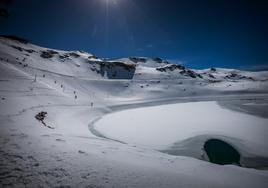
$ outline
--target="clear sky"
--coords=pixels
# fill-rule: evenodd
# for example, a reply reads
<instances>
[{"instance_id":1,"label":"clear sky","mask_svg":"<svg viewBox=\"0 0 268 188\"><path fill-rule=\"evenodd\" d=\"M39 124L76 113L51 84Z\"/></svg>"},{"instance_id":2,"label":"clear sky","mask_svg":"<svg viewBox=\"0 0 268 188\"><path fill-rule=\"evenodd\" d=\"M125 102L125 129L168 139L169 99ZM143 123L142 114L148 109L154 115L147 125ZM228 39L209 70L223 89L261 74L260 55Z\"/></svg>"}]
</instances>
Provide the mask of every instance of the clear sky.
<instances>
[{"instance_id":1,"label":"clear sky","mask_svg":"<svg viewBox=\"0 0 268 188\"><path fill-rule=\"evenodd\" d=\"M43 46L69 50L84 50L95 54L100 57L108 57L112 58L134 56L156 56L176 62L183 63L193 68L220 67L248 68L261 67L268 67L268 1L263 0L150 0L16 0L8 7L10 18L0 18L0 34L15 35L29 39L33 43Z\"/></svg>"}]
</instances>

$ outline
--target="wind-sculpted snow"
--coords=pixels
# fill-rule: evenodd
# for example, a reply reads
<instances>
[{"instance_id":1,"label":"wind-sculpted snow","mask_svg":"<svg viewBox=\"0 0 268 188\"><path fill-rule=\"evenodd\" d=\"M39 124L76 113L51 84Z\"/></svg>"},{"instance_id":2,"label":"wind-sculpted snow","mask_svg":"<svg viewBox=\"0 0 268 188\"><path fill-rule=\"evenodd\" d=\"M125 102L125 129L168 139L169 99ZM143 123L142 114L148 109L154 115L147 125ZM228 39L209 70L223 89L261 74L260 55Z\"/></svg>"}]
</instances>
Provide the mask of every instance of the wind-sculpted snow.
<instances>
[{"instance_id":1,"label":"wind-sculpted snow","mask_svg":"<svg viewBox=\"0 0 268 188\"><path fill-rule=\"evenodd\" d=\"M267 139L265 103L268 92L268 72L249 72L219 68L202 70L195 70L185 67L185 71L181 70L183 65L174 65L160 58L135 57L116 59L103 59L89 53L81 51L66 51L39 47L18 37L0 37L0 187L188 187L265 187L268 183L268 176L267 171L258 169L266 169ZM232 144L241 154L241 166L256 168L250 169L231 165L223 166L212 164L201 158L200 151L206 140L215 137ZM118 122L125 120L124 124L116 125L114 120L108 123L110 127L119 126L131 132L129 136L122 134L119 139L110 140L101 130L95 128L95 122L117 111L122 111L123 115L117 118ZM205 101L221 101L211 104L213 109L205 108L201 105L198 113L191 110L186 115L184 109L179 109L173 116L169 116L168 111L164 106L158 106L165 104ZM163 148L146 147L128 141L129 138L169 147ZM149 111L140 107L156 106L162 113L156 113L148 116ZM206 125L198 114L206 110L211 112ZM224 121L233 120L238 122L234 125L228 123L225 128L221 122L217 122L217 117L222 119L224 115ZM198 124L181 124L188 120L199 119ZM133 108L141 108L138 113L130 114L126 113ZM206 129L205 133L190 135L197 129ZM136 121L141 121L143 124L134 124L130 129L126 129ZM149 122L153 121L157 124L163 123L156 128ZM138 118L140 112L144 112L144 118ZM218 104L225 109L223 114L217 112L222 110ZM121 137L126 137L126 141L120 143ZM167 71L160 71L156 68L163 68ZM192 103L193 108L200 103ZM210 119L214 119L214 124L210 124ZM246 141L246 145L241 144L241 140ZM160 132L160 136L156 136L155 132ZM179 140L181 135L185 140ZM134 115L132 119L127 117ZM180 130L178 125L182 125ZM145 132L149 134L139 134Z\"/></svg>"}]
</instances>

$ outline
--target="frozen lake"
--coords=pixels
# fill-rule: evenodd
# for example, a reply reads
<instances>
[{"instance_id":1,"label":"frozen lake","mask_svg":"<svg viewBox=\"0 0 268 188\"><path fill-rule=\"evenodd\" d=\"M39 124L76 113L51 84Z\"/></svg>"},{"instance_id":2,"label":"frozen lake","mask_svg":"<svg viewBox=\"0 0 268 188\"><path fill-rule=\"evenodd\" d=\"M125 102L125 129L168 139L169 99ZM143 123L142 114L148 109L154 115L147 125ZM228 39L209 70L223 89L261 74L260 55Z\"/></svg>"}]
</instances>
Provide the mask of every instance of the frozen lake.
<instances>
[{"instance_id":1,"label":"frozen lake","mask_svg":"<svg viewBox=\"0 0 268 188\"><path fill-rule=\"evenodd\" d=\"M179 141L198 135L210 134L211 135L220 135L240 139L249 142L257 143L261 145L267 143L268 139L268 119L263 118L250 115L225 109L220 106L214 101L208 102L194 102L173 104L156 106L157 107L148 107L126 110L106 115L95 124L95 129L106 137L122 141L127 143L134 144L156 148L158 149Z\"/></svg>"},{"instance_id":2,"label":"frozen lake","mask_svg":"<svg viewBox=\"0 0 268 188\"><path fill-rule=\"evenodd\" d=\"M94 127L97 132L104 137L120 141L129 144L159 150L168 150L171 154L170 150L176 146L177 154L197 156L199 151L193 151L191 155L187 150L200 149L207 138L218 138L227 140L231 144L238 148L243 155L247 155L268 156L266 144L268 141L268 119L240 112L227 109L222 107L215 101L209 101L207 102L194 102L173 104L139 108L121 111L106 115L101 119L95 123Z\"/></svg>"}]
</instances>

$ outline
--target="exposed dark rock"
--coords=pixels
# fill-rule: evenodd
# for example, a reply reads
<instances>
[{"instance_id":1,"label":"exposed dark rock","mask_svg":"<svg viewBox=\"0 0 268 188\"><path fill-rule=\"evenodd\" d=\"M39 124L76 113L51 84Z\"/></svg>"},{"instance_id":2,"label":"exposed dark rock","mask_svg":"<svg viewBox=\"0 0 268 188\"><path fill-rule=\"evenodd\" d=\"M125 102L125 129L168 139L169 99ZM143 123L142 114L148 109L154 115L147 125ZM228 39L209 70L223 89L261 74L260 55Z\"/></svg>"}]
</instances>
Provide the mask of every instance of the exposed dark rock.
<instances>
[{"instance_id":1,"label":"exposed dark rock","mask_svg":"<svg viewBox=\"0 0 268 188\"><path fill-rule=\"evenodd\" d=\"M168 64L170 65L166 65L162 67L157 67L156 70L162 72L172 71L177 70L183 70L187 69L183 66L178 64Z\"/></svg>"},{"instance_id":2,"label":"exposed dark rock","mask_svg":"<svg viewBox=\"0 0 268 188\"><path fill-rule=\"evenodd\" d=\"M208 80L210 84L211 83L218 83L222 81L220 80Z\"/></svg>"},{"instance_id":3,"label":"exposed dark rock","mask_svg":"<svg viewBox=\"0 0 268 188\"><path fill-rule=\"evenodd\" d=\"M63 60L64 59L69 58L69 55L67 54L61 54L63 55L59 55L59 58Z\"/></svg>"},{"instance_id":4,"label":"exposed dark rock","mask_svg":"<svg viewBox=\"0 0 268 188\"><path fill-rule=\"evenodd\" d=\"M192 72L194 71L184 70L179 73L186 76L191 76L192 78L196 78L195 74Z\"/></svg>"},{"instance_id":5,"label":"exposed dark rock","mask_svg":"<svg viewBox=\"0 0 268 188\"><path fill-rule=\"evenodd\" d=\"M239 75L235 73L231 73L229 76L229 77L234 78L238 76Z\"/></svg>"},{"instance_id":6,"label":"exposed dark rock","mask_svg":"<svg viewBox=\"0 0 268 188\"><path fill-rule=\"evenodd\" d=\"M81 154L85 154L86 152L79 150L78 153Z\"/></svg>"},{"instance_id":7,"label":"exposed dark rock","mask_svg":"<svg viewBox=\"0 0 268 188\"><path fill-rule=\"evenodd\" d=\"M35 50L29 49L25 49L21 47L17 46L11 45L11 47L22 52L25 51L29 53L37 52Z\"/></svg>"},{"instance_id":8,"label":"exposed dark rock","mask_svg":"<svg viewBox=\"0 0 268 188\"><path fill-rule=\"evenodd\" d=\"M250 80L254 81L256 80L252 77L246 77Z\"/></svg>"},{"instance_id":9,"label":"exposed dark rock","mask_svg":"<svg viewBox=\"0 0 268 188\"><path fill-rule=\"evenodd\" d=\"M198 77L202 79L204 77L200 74L197 74L197 78Z\"/></svg>"},{"instance_id":10,"label":"exposed dark rock","mask_svg":"<svg viewBox=\"0 0 268 188\"><path fill-rule=\"evenodd\" d=\"M216 79L214 78L216 77L211 74L207 75L211 78Z\"/></svg>"},{"instance_id":11,"label":"exposed dark rock","mask_svg":"<svg viewBox=\"0 0 268 188\"><path fill-rule=\"evenodd\" d=\"M154 80L149 82L152 84L158 84L162 82L159 80Z\"/></svg>"},{"instance_id":12,"label":"exposed dark rock","mask_svg":"<svg viewBox=\"0 0 268 188\"><path fill-rule=\"evenodd\" d=\"M55 55L56 54L60 54L56 51L52 50L47 50L48 53Z\"/></svg>"},{"instance_id":13,"label":"exposed dark rock","mask_svg":"<svg viewBox=\"0 0 268 188\"><path fill-rule=\"evenodd\" d=\"M46 51L41 51L40 57L41 56L43 58L51 58L56 54L57 54L59 53L53 50L48 50Z\"/></svg>"},{"instance_id":14,"label":"exposed dark rock","mask_svg":"<svg viewBox=\"0 0 268 188\"><path fill-rule=\"evenodd\" d=\"M72 53L67 53L72 57L76 58L80 57L80 55L74 52L70 52Z\"/></svg>"},{"instance_id":15,"label":"exposed dark rock","mask_svg":"<svg viewBox=\"0 0 268 188\"><path fill-rule=\"evenodd\" d=\"M52 58L54 56L46 51L42 51L40 56L43 58Z\"/></svg>"},{"instance_id":16,"label":"exposed dark rock","mask_svg":"<svg viewBox=\"0 0 268 188\"><path fill-rule=\"evenodd\" d=\"M33 53L37 51L30 49L24 49L25 51L29 53Z\"/></svg>"},{"instance_id":17,"label":"exposed dark rock","mask_svg":"<svg viewBox=\"0 0 268 188\"><path fill-rule=\"evenodd\" d=\"M112 61L108 61L106 62L98 62L98 63L100 66L100 72L102 76L104 76L106 72L106 74L109 79L132 79L134 76L136 68L136 65L134 64L130 64L122 62Z\"/></svg>"},{"instance_id":18,"label":"exposed dark rock","mask_svg":"<svg viewBox=\"0 0 268 188\"><path fill-rule=\"evenodd\" d=\"M144 63L148 60L146 58L138 57L129 57L130 60L136 63L140 62Z\"/></svg>"},{"instance_id":19,"label":"exposed dark rock","mask_svg":"<svg viewBox=\"0 0 268 188\"><path fill-rule=\"evenodd\" d=\"M179 73L185 76L190 76L191 78L195 78L200 77L198 78L203 78L202 75L199 74L193 71L188 69L187 71L186 69L182 71Z\"/></svg>"},{"instance_id":20,"label":"exposed dark rock","mask_svg":"<svg viewBox=\"0 0 268 188\"><path fill-rule=\"evenodd\" d=\"M226 76L225 77L226 79L237 80L241 80L242 79L254 81L255 80L251 77L246 76L237 74L238 73L231 73Z\"/></svg>"},{"instance_id":21,"label":"exposed dark rock","mask_svg":"<svg viewBox=\"0 0 268 188\"><path fill-rule=\"evenodd\" d=\"M98 59L98 57L94 55L90 55L92 56L88 56L88 59Z\"/></svg>"},{"instance_id":22,"label":"exposed dark rock","mask_svg":"<svg viewBox=\"0 0 268 188\"><path fill-rule=\"evenodd\" d=\"M24 49L18 46L11 45L11 47L17 50L22 52L23 50L24 52Z\"/></svg>"},{"instance_id":23,"label":"exposed dark rock","mask_svg":"<svg viewBox=\"0 0 268 188\"><path fill-rule=\"evenodd\" d=\"M93 67L89 68L92 70L90 71L94 71L92 72L97 71L97 69Z\"/></svg>"},{"instance_id":24,"label":"exposed dark rock","mask_svg":"<svg viewBox=\"0 0 268 188\"><path fill-rule=\"evenodd\" d=\"M209 69L213 72L217 71L216 70L216 68L213 68L213 67Z\"/></svg>"},{"instance_id":25,"label":"exposed dark rock","mask_svg":"<svg viewBox=\"0 0 268 188\"><path fill-rule=\"evenodd\" d=\"M186 74L188 74L190 77L195 78L197 77L197 75L194 71L188 70L187 69Z\"/></svg>"}]
</instances>

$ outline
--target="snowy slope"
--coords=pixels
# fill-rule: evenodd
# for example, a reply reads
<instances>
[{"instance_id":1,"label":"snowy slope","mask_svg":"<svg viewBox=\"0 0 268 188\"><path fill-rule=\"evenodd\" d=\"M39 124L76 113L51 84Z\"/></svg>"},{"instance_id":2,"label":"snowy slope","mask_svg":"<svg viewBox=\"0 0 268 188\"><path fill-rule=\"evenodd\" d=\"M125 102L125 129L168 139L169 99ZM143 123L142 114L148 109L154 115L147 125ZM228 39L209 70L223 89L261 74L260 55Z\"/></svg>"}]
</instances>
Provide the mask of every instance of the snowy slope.
<instances>
[{"instance_id":1,"label":"snowy slope","mask_svg":"<svg viewBox=\"0 0 268 188\"><path fill-rule=\"evenodd\" d=\"M246 100L248 104L267 99L268 89L267 84L268 72L248 72L236 70L222 69L192 70L186 67L172 64L158 58L134 57L110 60L98 58L89 53L78 51L67 51L44 48L22 41L0 37L0 147L0 185L14 187L35 187L39 186L48 187L66 186L75 187L209 187L265 187L268 182L268 174L266 170L243 168L231 165L221 166L190 157L169 155L151 148L135 145L127 140L122 140L130 143L124 143L102 137L91 129L104 115L123 110L140 107L160 105L170 103L204 101L235 101ZM43 121L39 121L34 117L42 111L47 113ZM179 137L167 143L179 142ZM241 134L233 133L234 137ZM241 122L248 120L244 118ZM143 121L147 122L145 117Z\"/></svg>"}]
</instances>

